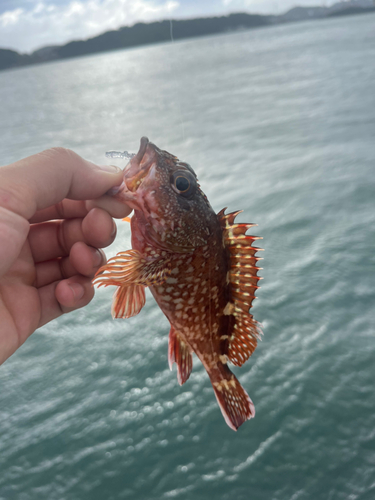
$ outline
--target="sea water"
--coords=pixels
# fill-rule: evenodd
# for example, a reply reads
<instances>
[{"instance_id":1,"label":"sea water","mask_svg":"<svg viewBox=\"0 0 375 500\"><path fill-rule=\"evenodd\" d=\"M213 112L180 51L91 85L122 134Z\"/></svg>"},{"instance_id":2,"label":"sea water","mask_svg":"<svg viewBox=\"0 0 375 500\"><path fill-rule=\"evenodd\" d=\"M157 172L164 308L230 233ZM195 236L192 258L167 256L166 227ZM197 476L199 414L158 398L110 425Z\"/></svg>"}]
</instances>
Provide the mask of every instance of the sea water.
<instances>
[{"instance_id":1,"label":"sea water","mask_svg":"<svg viewBox=\"0 0 375 500\"><path fill-rule=\"evenodd\" d=\"M375 498L375 251L375 14L300 23L114 52L0 72L0 160L4 164L52 146L65 146L98 163L115 162L123 167L127 161L104 157L107 150L136 152L142 135L192 165L214 209L244 210L238 220L259 224L251 233L263 236L262 285L252 311L264 327L264 338L249 361L235 372L254 402L257 416L235 432L226 427L205 371L195 357L192 377L181 388L167 363L168 323L150 295L141 314L126 321L110 319L111 289L99 289L90 306L62 317L37 331L0 369L0 500L160 500L164 499L225 500L370 500ZM129 224L119 221L117 239L107 252L109 257L130 247Z\"/></svg>"}]
</instances>

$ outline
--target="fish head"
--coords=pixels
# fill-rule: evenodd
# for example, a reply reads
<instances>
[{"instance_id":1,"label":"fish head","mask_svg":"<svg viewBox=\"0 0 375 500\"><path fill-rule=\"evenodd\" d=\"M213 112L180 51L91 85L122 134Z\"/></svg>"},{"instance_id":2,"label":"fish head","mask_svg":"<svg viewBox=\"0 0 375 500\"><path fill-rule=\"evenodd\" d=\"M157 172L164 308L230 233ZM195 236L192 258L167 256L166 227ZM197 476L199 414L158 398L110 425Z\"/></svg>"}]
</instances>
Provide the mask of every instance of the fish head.
<instances>
[{"instance_id":1,"label":"fish head","mask_svg":"<svg viewBox=\"0 0 375 500\"><path fill-rule=\"evenodd\" d=\"M137 154L133 157L125 168L123 182L113 195L134 209L138 227L147 241L155 246L166 250L184 253L206 244L211 232L216 216L204 194L201 190L195 173L188 163L180 162L177 157L165 151L161 150L147 139L143 137Z\"/></svg>"}]
</instances>

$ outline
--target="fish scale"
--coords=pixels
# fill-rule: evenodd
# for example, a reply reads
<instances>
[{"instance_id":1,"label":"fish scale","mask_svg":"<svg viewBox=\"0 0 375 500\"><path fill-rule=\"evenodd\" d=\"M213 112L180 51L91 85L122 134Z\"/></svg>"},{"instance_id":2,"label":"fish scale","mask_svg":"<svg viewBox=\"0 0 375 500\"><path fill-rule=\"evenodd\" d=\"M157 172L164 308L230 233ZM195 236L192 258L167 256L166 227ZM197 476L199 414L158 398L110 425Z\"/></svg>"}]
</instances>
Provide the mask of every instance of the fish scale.
<instances>
[{"instance_id":1,"label":"fish scale","mask_svg":"<svg viewBox=\"0 0 375 500\"><path fill-rule=\"evenodd\" d=\"M235 223L235 218L241 211L226 214L224 209L216 215L200 187L193 169L169 153L158 148L143 137L139 150L125 168L123 184L112 194L135 210L131 219L132 249L119 253L97 272L94 283L100 286L117 286L112 307L113 318L129 318L139 313L145 303L145 287L149 288L156 301L170 323L168 356L170 368L176 362L178 381L181 385L187 381L193 368L192 354L195 353L206 369L226 423L234 430L255 415L255 408L250 398L228 366L228 362L240 367L251 356L262 333L259 323L249 313L259 281L256 252L262 250L251 245L260 238L245 233L256 224Z\"/></svg>"}]
</instances>

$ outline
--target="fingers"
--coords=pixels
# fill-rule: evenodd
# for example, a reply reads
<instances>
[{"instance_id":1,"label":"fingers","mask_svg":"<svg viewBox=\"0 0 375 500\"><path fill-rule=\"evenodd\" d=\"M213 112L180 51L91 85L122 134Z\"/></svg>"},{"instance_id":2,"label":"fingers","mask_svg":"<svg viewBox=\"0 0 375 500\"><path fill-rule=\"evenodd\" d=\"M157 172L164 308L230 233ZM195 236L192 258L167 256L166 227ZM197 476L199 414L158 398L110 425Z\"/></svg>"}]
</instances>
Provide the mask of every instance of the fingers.
<instances>
[{"instance_id":1,"label":"fingers","mask_svg":"<svg viewBox=\"0 0 375 500\"><path fill-rule=\"evenodd\" d=\"M123 202L116 199L112 197L107 195L103 195L103 196L95 200L88 200L86 203L86 208L89 210L96 207L101 208L107 211L112 217L121 219L129 215L133 211L130 207Z\"/></svg>"},{"instance_id":2,"label":"fingers","mask_svg":"<svg viewBox=\"0 0 375 500\"><path fill-rule=\"evenodd\" d=\"M102 248L107 246L113 242L115 238L117 229L116 225L113 220L106 211L98 208L93 208L82 221L82 230L84 238L90 245L98 248Z\"/></svg>"},{"instance_id":3,"label":"fingers","mask_svg":"<svg viewBox=\"0 0 375 500\"><path fill-rule=\"evenodd\" d=\"M95 292L90 280L77 276L70 279L59 282L56 287L55 294L57 300L63 313L70 312L86 305L92 300Z\"/></svg>"},{"instance_id":4,"label":"fingers","mask_svg":"<svg viewBox=\"0 0 375 500\"><path fill-rule=\"evenodd\" d=\"M87 246L82 242L77 242L72 247L69 258L46 262L36 265L37 279L36 277L41 309L41 314L39 327L64 314L85 306L91 301L94 296L94 289L92 285L91 280L95 273L106 261L105 254L101 251Z\"/></svg>"},{"instance_id":5,"label":"fingers","mask_svg":"<svg viewBox=\"0 0 375 500\"><path fill-rule=\"evenodd\" d=\"M66 280L52 283L43 287L38 290L41 309L41 315L38 327L40 327L52 320L64 314L85 306L91 301L94 295L94 289L89 278L81 276L74 276Z\"/></svg>"},{"instance_id":6,"label":"fingers","mask_svg":"<svg viewBox=\"0 0 375 500\"><path fill-rule=\"evenodd\" d=\"M98 198L114 186L121 184L122 180L122 171L117 167L104 166L100 167L82 158L72 151L62 148L53 148L11 164L0 169L0 205L28 220L38 211L54 205L66 198L77 200L86 200Z\"/></svg>"},{"instance_id":7,"label":"fingers","mask_svg":"<svg viewBox=\"0 0 375 500\"><path fill-rule=\"evenodd\" d=\"M95 199L101 196L111 188L121 184L123 174L119 168L107 166L101 167L83 159L72 151L61 148L53 148L0 168L0 248L1 252L0 271L0 277L10 268L15 260L27 237L29 229L29 221L38 211L47 209L59 203L65 198L70 198L76 200L88 200ZM84 216L84 211L82 203L79 207L75 205L80 217ZM120 210L117 201L115 210ZM53 211L50 211L49 218L53 217Z\"/></svg>"},{"instance_id":8,"label":"fingers","mask_svg":"<svg viewBox=\"0 0 375 500\"><path fill-rule=\"evenodd\" d=\"M65 199L61 202L51 207L39 211L28 221L31 223L37 223L51 220L75 218L84 218L92 208L101 208L107 211L113 218L123 218L130 214L132 209L131 209L124 203L108 195L104 195L99 198L92 200L84 201L80 201Z\"/></svg>"},{"instance_id":9,"label":"fingers","mask_svg":"<svg viewBox=\"0 0 375 500\"><path fill-rule=\"evenodd\" d=\"M88 212L85 201L80 201L64 199L64 200L50 207L37 211L34 215L29 221L31 223L36 223L48 221L53 220L57 220L75 218L82 218L86 216Z\"/></svg>"},{"instance_id":10,"label":"fingers","mask_svg":"<svg viewBox=\"0 0 375 500\"><path fill-rule=\"evenodd\" d=\"M99 268L107 262L106 257L103 251L99 249L88 247L82 242L77 242L72 248L69 256L70 264L76 272L87 277L93 278L93 277ZM66 273L66 278L73 274Z\"/></svg>"},{"instance_id":11,"label":"fingers","mask_svg":"<svg viewBox=\"0 0 375 500\"><path fill-rule=\"evenodd\" d=\"M72 219L53 221L32 225L30 229L29 240L31 251L35 262L37 263L46 261L69 255L70 251L75 243L80 241L92 247L101 248L108 246L113 242L116 234L116 226L112 218L106 211L99 208L94 208L88 213L84 219Z\"/></svg>"},{"instance_id":12,"label":"fingers","mask_svg":"<svg viewBox=\"0 0 375 500\"><path fill-rule=\"evenodd\" d=\"M100 267L106 263L106 258L104 252L98 249L88 246L82 242L78 242L73 245L69 257L42 262L36 265L36 274L35 287L40 288L54 282L59 281L78 275L82 275L91 279Z\"/></svg>"}]
</instances>

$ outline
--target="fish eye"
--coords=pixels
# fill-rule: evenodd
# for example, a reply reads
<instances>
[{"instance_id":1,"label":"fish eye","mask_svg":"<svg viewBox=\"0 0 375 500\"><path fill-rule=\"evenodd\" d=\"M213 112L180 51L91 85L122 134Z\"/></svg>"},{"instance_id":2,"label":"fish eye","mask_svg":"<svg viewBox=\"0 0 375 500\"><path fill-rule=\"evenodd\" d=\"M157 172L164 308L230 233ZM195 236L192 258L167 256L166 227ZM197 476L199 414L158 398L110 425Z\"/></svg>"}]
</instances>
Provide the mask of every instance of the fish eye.
<instances>
[{"instance_id":1,"label":"fish eye","mask_svg":"<svg viewBox=\"0 0 375 500\"><path fill-rule=\"evenodd\" d=\"M187 178L182 176L179 176L174 180L176 188L180 191L180 193L186 192L189 188L190 186L190 182Z\"/></svg>"},{"instance_id":2,"label":"fish eye","mask_svg":"<svg viewBox=\"0 0 375 500\"><path fill-rule=\"evenodd\" d=\"M172 188L179 194L189 199L195 192L196 188L196 181L194 176L188 171L177 171L172 175L171 182Z\"/></svg>"}]
</instances>

